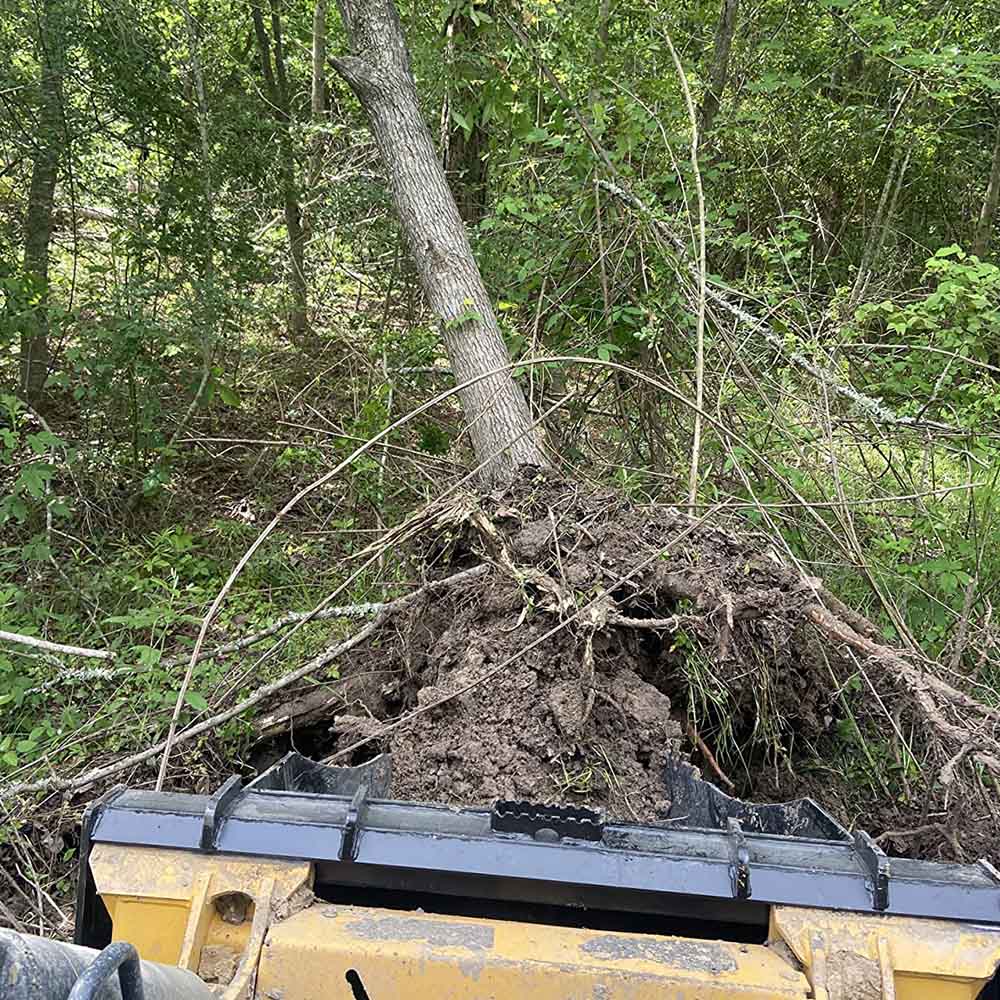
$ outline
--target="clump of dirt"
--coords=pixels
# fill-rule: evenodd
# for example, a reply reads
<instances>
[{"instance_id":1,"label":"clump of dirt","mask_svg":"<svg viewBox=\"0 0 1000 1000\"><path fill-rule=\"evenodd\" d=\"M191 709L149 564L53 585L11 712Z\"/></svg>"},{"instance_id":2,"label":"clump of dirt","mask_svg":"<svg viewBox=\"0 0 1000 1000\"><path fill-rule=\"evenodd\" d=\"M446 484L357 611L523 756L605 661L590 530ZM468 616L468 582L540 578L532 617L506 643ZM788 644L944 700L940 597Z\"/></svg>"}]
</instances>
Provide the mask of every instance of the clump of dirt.
<instances>
[{"instance_id":1,"label":"clump of dirt","mask_svg":"<svg viewBox=\"0 0 1000 1000\"><path fill-rule=\"evenodd\" d=\"M517 627L524 608L517 586L494 580L488 600L468 602L459 614L453 617L429 653L434 665L416 694L416 707L425 708L454 695L438 708L426 711L393 737L395 796L452 803L489 802L500 798L546 802L571 800L605 808L610 815L637 820L656 819L666 807L661 769L666 755L677 750L681 734L667 696L639 676L634 658L605 635L593 640L593 686L589 690L582 669L585 641L566 629L533 647L515 662L495 672L516 650L515 643L532 643L545 628L539 624Z\"/></svg>"},{"instance_id":2,"label":"clump of dirt","mask_svg":"<svg viewBox=\"0 0 1000 1000\"><path fill-rule=\"evenodd\" d=\"M343 747L378 733L383 718L415 709L420 713L383 744L394 752L394 796L457 803L481 803L500 798L576 802L604 808L616 818L646 821L662 818L669 807L662 778L666 755L684 752L684 701L674 712L668 691L686 699L670 641L685 627L695 633L702 627L699 616L681 611L684 604L702 605L735 577L737 597L720 597L725 617L702 628L725 647L716 664L716 682L746 672L747 648L759 659L763 648L788 681L774 696L810 719L817 718L815 683L791 661L784 608L800 600L797 582L753 545L715 527L692 532L690 519L671 509L639 509L612 492L594 494L537 471L526 472L506 490L453 511L446 530L432 540L439 575L486 558L491 570L473 583L433 597L392 626L399 643L379 648L377 669L368 648L343 674L352 679L362 669L383 683L361 700L368 711L341 714L333 726ZM773 618L748 624L765 608Z\"/></svg>"},{"instance_id":3,"label":"clump of dirt","mask_svg":"<svg viewBox=\"0 0 1000 1000\"><path fill-rule=\"evenodd\" d=\"M354 687L353 708L338 716L333 726L343 747L378 732L381 719L400 710L422 710L412 722L394 732L386 745L394 755L393 796L409 799L466 804L505 799L572 802L604 808L610 816L642 821L660 818L667 807L661 770L667 754L679 752L682 735L668 696L641 674L648 671L648 658L636 643L622 644L619 636L592 621L583 627L570 619L596 578L587 568L598 552L588 541L589 557L577 552L567 570L577 582L559 596L545 590L544 574L530 571L554 557L552 523L525 525L504 515L503 544L528 576L496 567L472 583L428 599L392 626L397 642L362 652L342 674L351 679L363 671L377 682L361 695ZM471 562L481 545L479 530L466 523L437 562L438 574Z\"/></svg>"},{"instance_id":4,"label":"clump of dirt","mask_svg":"<svg viewBox=\"0 0 1000 1000\"><path fill-rule=\"evenodd\" d=\"M927 828L919 841L924 856L964 860L995 848L998 822L976 812L968 795L935 784L934 773L961 749L961 730L938 727L941 705L975 704L967 696L925 676L878 642L876 629L782 559L766 538L735 532L667 507L638 507L614 492L593 492L539 470L526 469L510 486L489 496L453 498L399 529L396 541L417 546L430 578L442 579L479 564L485 571L456 585L437 587L393 616L342 668L345 694L333 723L339 762L355 762L378 749L394 752L394 797L477 805L504 798L592 805L621 820L657 821L669 810L662 765L669 754L690 754L716 784L730 782L708 744L726 738L743 762L732 783L742 796L779 799L812 793L850 826L860 816L870 832L905 831L885 844L907 850L906 829ZM927 738L905 751L920 750L925 773L888 793L818 764L835 743L844 683L857 668L859 650L896 713L893 718L853 716L851 722L885 734L888 726Z\"/></svg>"}]
</instances>

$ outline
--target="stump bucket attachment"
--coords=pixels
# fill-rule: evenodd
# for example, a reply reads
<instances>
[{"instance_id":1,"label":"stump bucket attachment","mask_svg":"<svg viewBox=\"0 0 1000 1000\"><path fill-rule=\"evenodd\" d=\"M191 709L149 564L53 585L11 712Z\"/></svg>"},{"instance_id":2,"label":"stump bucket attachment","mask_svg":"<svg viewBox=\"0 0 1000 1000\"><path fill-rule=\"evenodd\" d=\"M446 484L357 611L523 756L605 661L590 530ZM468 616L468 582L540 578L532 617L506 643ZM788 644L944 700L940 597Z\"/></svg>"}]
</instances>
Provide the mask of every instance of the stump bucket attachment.
<instances>
[{"instance_id":1,"label":"stump bucket attachment","mask_svg":"<svg viewBox=\"0 0 1000 1000\"><path fill-rule=\"evenodd\" d=\"M972 1000L995 997L1000 957L1000 875L987 863L956 865L887 857L864 832L849 833L810 800L783 806L753 806L729 797L678 765L667 768L672 814L650 825L616 823L592 810L513 801L466 809L388 800L391 761L384 756L357 768L329 768L292 753L247 786L232 778L213 797L116 788L91 807L84 821L74 955L92 956L113 941L128 942L137 951L146 998L155 997L152 974L161 968L180 977L173 996L260 1000L392 1000L430 996L444 1000L567 1000L571 998L705 1000ZM65 1000L65 976L57 991L15 992L0 978L2 1000ZM123 996L115 981L101 998Z\"/></svg>"}]
</instances>

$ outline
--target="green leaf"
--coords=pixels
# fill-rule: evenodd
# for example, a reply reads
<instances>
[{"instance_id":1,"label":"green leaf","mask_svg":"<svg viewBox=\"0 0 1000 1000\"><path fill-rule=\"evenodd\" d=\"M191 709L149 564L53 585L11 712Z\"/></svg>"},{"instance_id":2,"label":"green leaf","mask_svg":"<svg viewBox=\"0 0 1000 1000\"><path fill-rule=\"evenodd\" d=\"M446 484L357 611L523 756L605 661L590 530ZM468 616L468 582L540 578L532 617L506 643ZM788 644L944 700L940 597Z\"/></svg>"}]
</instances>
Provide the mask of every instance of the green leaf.
<instances>
[{"instance_id":1,"label":"green leaf","mask_svg":"<svg viewBox=\"0 0 1000 1000\"><path fill-rule=\"evenodd\" d=\"M49 483L55 470L52 465L42 462L36 462L23 466L14 486L14 492L25 491L36 499L42 499L47 491Z\"/></svg>"},{"instance_id":2,"label":"green leaf","mask_svg":"<svg viewBox=\"0 0 1000 1000\"><path fill-rule=\"evenodd\" d=\"M466 308L462 313L451 319L444 322L444 328L450 330L458 327L468 322L479 321L483 318L479 312L470 308Z\"/></svg>"},{"instance_id":3,"label":"green leaf","mask_svg":"<svg viewBox=\"0 0 1000 1000\"><path fill-rule=\"evenodd\" d=\"M526 142L533 143L543 142L551 138L549 133L544 128L536 127L528 131L523 137Z\"/></svg>"},{"instance_id":4,"label":"green leaf","mask_svg":"<svg viewBox=\"0 0 1000 1000\"><path fill-rule=\"evenodd\" d=\"M197 711L202 712L206 711L210 708L208 702L202 694L194 691L188 691L185 699L189 705Z\"/></svg>"},{"instance_id":5,"label":"green leaf","mask_svg":"<svg viewBox=\"0 0 1000 1000\"><path fill-rule=\"evenodd\" d=\"M35 536L27 542L21 548L21 556L25 561L34 562L46 562L51 558L52 552L45 535L41 534Z\"/></svg>"},{"instance_id":6,"label":"green leaf","mask_svg":"<svg viewBox=\"0 0 1000 1000\"><path fill-rule=\"evenodd\" d=\"M158 665L162 657L161 650L145 645L136 645L131 649L132 654L141 666L148 669Z\"/></svg>"},{"instance_id":7,"label":"green leaf","mask_svg":"<svg viewBox=\"0 0 1000 1000\"><path fill-rule=\"evenodd\" d=\"M220 397L227 406L238 407L241 405L241 398L235 389L223 383L219 382L216 387Z\"/></svg>"},{"instance_id":8,"label":"green leaf","mask_svg":"<svg viewBox=\"0 0 1000 1000\"><path fill-rule=\"evenodd\" d=\"M44 454L61 446L62 442L56 435L48 431L43 430L36 433L29 434L26 439L29 446L34 453L39 455Z\"/></svg>"},{"instance_id":9,"label":"green leaf","mask_svg":"<svg viewBox=\"0 0 1000 1000\"><path fill-rule=\"evenodd\" d=\"M6 498L0 502L0 524L12 519L22 524L26 519L28 515L28 506L18 497L11 496Z\"/></svg>"},{"instance_id":10,"label":"green leaf","mask_svg":"<svg viewBox=\"0 0 1000 1000\"><path fill-rule=\"evenodd\" d=\"M451 118L464 132L467 138L472 135L473 124L466 116L462 114L456 109L452 107L451 112Z\"/></svg>"}]
</instances>

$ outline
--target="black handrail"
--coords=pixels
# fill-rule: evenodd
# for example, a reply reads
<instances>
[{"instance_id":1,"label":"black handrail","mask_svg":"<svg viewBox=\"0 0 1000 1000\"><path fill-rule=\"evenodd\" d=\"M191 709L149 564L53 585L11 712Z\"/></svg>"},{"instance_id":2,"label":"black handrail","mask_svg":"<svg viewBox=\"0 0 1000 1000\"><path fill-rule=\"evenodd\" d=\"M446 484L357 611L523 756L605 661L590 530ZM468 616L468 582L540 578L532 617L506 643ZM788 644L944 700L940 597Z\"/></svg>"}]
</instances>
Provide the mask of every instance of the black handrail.
<instances>
[{"instance_id":1,"label":"black handrail","mask_svg":"<svg viewBox=\"0 0 1000 1000\"><path fill-rule=\"evenodd\" d=\"M96 1000L112 975L117 971L122 1000L144 1000L144 993L139 955L134 946L126 942L114 942L102 950L93 961L78 977L67 1000Z\"/></svg>"}]
</instances>

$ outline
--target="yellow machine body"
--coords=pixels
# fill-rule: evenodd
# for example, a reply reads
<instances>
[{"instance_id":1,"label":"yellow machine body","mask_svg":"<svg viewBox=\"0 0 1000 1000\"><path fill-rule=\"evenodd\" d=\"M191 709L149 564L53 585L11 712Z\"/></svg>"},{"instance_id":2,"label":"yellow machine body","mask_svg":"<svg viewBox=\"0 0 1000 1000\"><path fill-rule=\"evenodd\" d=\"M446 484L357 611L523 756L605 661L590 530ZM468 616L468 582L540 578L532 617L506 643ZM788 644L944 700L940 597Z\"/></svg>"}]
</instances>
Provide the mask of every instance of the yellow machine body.
<instances>
[{"instance_id":1,"label":"yellow machine body","mask_svg":"<svg viewBox=\"0 0 1000 1000\"><path fill-rule=\"evenodd\" d=\"M89 857L95 883L112 920L114 938L135 943L142 958L188 968L216 986L224 1000L380 1000L433 997L437 1000L680 1000L792 1000L975 1000L1000 963L1000 928L973 928L951 922L773 906L768 942L757 944L568 927L324 902L313 898L311 864L99 843Z\"/></svg>"}]
</instances>

